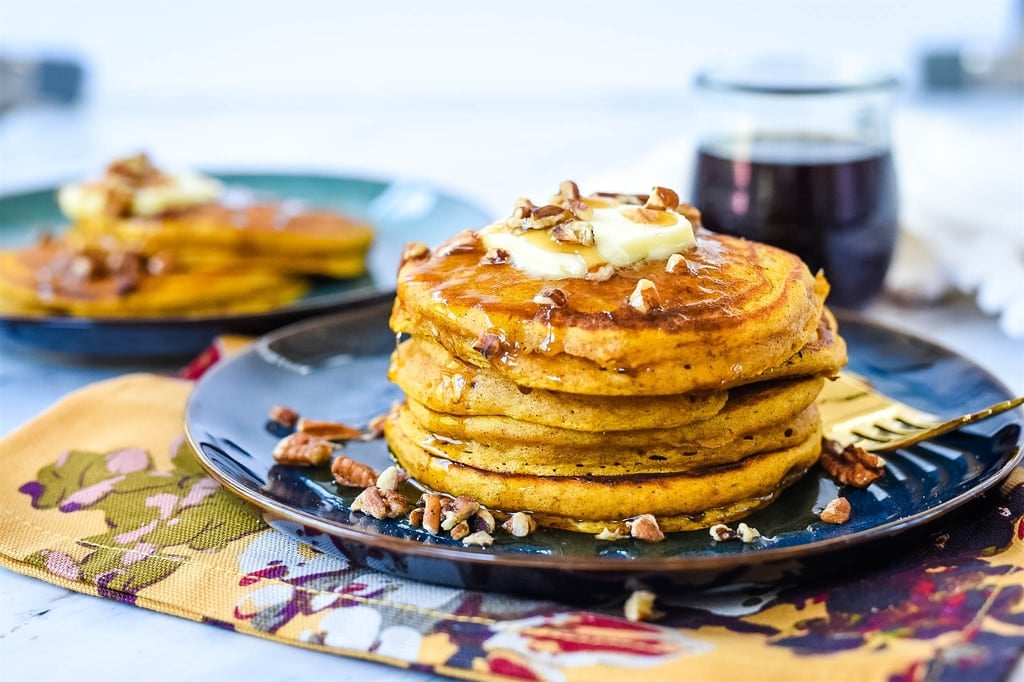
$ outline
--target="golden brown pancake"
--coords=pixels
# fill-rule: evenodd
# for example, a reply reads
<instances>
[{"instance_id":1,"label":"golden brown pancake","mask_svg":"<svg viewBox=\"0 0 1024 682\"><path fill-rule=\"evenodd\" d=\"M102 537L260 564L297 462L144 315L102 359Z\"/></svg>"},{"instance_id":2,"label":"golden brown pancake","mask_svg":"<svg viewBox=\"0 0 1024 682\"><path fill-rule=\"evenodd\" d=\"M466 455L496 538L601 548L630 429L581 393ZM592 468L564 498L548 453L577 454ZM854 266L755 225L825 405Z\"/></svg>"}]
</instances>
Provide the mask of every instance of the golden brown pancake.
<instances>
[{"instance_id":1,"label":"golden brown pancake","mask_svg":"<svg viewBox=\"0 0 1024 682\"><path fill-rule=\"evenodd\" d=\"M644 261L632 267L619 269L606 281L567 279L556 281L568 301L562 308L534 302L534 297L554 283L535 278L507 263L482 264L485 254L479 239L458 238L437 249L428 259L407 261L400 270L391 325L395 331L434 339L454 356L476 366L488 367L520 386L591 395L670 395L742 384L782 364L817 337L828 285L822 277L814 278L796 255L766 245L699 230L696 248L686 253L686 271L666 273L664 261ZM661 298L661 308L641 313L627 303L641 277L654 283Z\"/></svg>"},{"instance_id":2,"label":"golden brown pancake","mask_svg":"<svg viewBox=\"0 0 1024 682\"><path fill-rule=\"evenodd\" d=\"M696 391L680 395L627 397L582 395L520 387L496 372L469 364L455 358L434 341L414 336L400 344L393 356L389 376L410 398L433 410L454 415L504 415L517 420L581 431L668 428L701 421L717 414L726 403L728 393L724 390Z\"/></svg>"},{"instance_id":3,"label":"golden brown pancake","mask_svg":"<svg viewBox=\"0 0 1024 682\"><path fill-rule=\"evenodd\" d=\"M400 409L396 418L402 432L426 451L446 459L497 473L525 473L540 476L632 476L689 471L735 462L754 454L793 446L803 441L819 424L818 410L814 404L783 421L746 432L730 439L717 439L709 442L679 441L671 444L644 440L652 434L644 431L609 434L589 434L569 431L566 435L579 437L579 445L553 442L530 442L512 438L483 440L450 438L426 427L412 404ZM607 442L601 443L602 435L608 435Z\"/></svg>"},{"instance_id":4,"label":"golden brown pancake","mask_svg":"<svg viewBox=\"0 0 1024 682\"><path fill-rule=\"evenodd\" d=\"M454 495L471 495L491 509L503 511L531 510L542 524L588 532L600 532L602 528L620 525L622 520L648 513L655 515L663 530L690 530L739 518L767 504L815 463L820 451L820 425L804 441L787 449L753 455L735 463L683 474L653 474L630 476L544 476L497 473L457 463L430 453L415 442L415 435L406 433L403 421L395 415L387 422L386 435L395 456L413 478L428 488Z\"/></svg>"},{"instance_id":5,"label":"golden brown pancake","mask_svg":"<svg viewBox=\"0 0 1024 682\"><path fill-rule=\"evenodd\" d=\"M29 314L53 313L103 317L120 317L162 315L195 315L231 312L254 312L279 306L303 295L309 285L296 278L266 271L238 272L222 268L209 270L175 269L155 275L145 269L146 258L130 252L84 251L71 249L57 240L49 240L22 250L0 252L0 299L6 312ZM115 259L118 265L109 265Z\"/></svg>"}]
</instances>

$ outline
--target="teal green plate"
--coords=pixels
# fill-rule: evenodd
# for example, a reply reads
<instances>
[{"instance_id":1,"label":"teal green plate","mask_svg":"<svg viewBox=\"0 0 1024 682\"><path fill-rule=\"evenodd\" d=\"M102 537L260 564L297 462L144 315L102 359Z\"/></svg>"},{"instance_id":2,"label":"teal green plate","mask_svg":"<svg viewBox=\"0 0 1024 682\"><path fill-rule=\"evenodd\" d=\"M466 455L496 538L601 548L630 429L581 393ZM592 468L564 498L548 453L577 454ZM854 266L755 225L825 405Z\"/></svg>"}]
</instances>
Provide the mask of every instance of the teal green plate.
<instances>
[{"instance_id":1,"label":"teal green plate","mask_svg":"<svg viewBox=\"0 0 1024 682\"><path fill-rule=\"evenodd\" d=\"M48 351L95 356L190 356L204 349L216 335L226 333L259 334L309 316L388 299L393 295L394 277L403 245L412 239L434 244L463 229L479 227L491 219L481 207L422 182L377 180L342 176L216 173L230 187L241 187L269 197L300 199L312 206L335 209L372 222L378 234L368 257L369 274L353 280L320 280L303 299L266 312L250 314L130 319L0 315L0 334L17 342ZM0 248L30 244L41 231L60 230L65 223L54 201L54 188L0 197Z\"/></svg>"},{"instance_id":2,"label":"teal green plate","mask_svg":"<svg viewBox=\"0 0 1024 682\"><path fill-rule=\"evenodd\" d=\"M264 425L269 408L275 404L289 405L308 417L365 425L402 395L385 377L395 338L387 327L388 305L380 304L304 322L277 332L215 368L198 383L185 412L188 437L204 467L225 487L266 510L269 521L281 530L320 547L332 546L352 561L401 576L458 587L526 593L564 599L591 596L632 584L697 584L734 580L751 569L794 571L798 563L827 556L842 566L863 566L870 547L927 524L999 484L1020 461L1021 411L1017 411L889 455L886 475L864 490L842 487L816 469L785 491L776 502L746 519L765 536L755 543L713 542L706 531L670 533L665 542L649 544L630 539L617 542L598 541L592 536L545 528L523 540L498 531L494 546L484 550L432 535L401 520L377 520L348 508L357 491L336 486L327 467L304 468L275 465L271 453L282 432ZM850 367L890 396L941 416L955 416L1010 397L999 381L964 358L927 342L841 314L840 328L849 345ZM384 441L350 442L344 453L379 470L391 464ZM816 514L838 494L850 499L854 517L845 525L823 524Z\"/></svg>"}]
</instances>

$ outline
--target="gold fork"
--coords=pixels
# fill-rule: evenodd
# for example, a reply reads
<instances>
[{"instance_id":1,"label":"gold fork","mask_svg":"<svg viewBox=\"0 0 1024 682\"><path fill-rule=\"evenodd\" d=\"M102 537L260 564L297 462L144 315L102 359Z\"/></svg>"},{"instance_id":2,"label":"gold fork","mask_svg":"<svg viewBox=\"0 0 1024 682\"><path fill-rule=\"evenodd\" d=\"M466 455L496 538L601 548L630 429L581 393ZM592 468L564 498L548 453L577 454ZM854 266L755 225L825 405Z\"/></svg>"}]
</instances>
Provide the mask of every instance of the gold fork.
<instances>
[{"instance_id":1,"label":"gold fork","mask_svg":"<svg viewBox=\"0 0 1024 682\"><path fill-rule=\"evenodd\" d=\"M828 437L846 445L853 444L875 453L888 452L911 445L1002 413L1024 404L1024 396L1000 402L973 413L947 420L917 409L882 394L861 377L851 372L842 372L837 380L827 382L818 399L824 432Z\"/></svg>"}]
</instances>

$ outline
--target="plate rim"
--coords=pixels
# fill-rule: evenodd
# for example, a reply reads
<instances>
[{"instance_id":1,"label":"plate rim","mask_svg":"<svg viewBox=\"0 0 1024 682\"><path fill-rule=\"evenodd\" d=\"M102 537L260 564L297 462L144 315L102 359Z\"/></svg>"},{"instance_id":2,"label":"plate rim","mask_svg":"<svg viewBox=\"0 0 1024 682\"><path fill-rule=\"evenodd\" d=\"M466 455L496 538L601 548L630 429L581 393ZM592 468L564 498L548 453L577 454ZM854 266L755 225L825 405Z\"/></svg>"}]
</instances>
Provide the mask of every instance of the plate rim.
<instances>
[{"instance_id":1,"label":"plate rim","mask_svg":"<svg viewBox=\"0 0 1024 682\"><path fill-rule=\"evenodd\" d=\"M186 439L203 469L221 485L243 499L277 516L365 546L427 559L479 565L603 574L622 573L691 573L745 567L761 563L774 563L830 553L873 541L881 541L945 515L983 494L1005 480L1024 460L1024 444L1019 434L1015 453L997 470L967 490L944 502L914 514L855 532L792 546L751 548L736 553L693 556L642 557L638 558L539 554L495 552L477 548L429 544L418 540L370 533L299 510L249 490L225 476L207 456L193 430L190 418L200 386L244 358L255 354L261 362L271 364L259 349L276 340L305 332L351 314L348 310L291 324L259 338L238 354L214 366L197 382L186 403L184 421ZM1008 396L1013 394L997 377L970 359L928 339L868 319L860 313L833 308L841 322L846 319L938 349L967 363L981 372Z\"/></svg>"},{"instance_id":2,"label":"plate rim","mask_svg":"<svg viewBox=\"0 0 1024 682\"><path fill-rule=\"evenodd\" d=\"M132 317L94 317L63 315L37 315L0 312L0 325L39 326L53 326L68 330L95 327L126 327L158 329L167 325L183 328L216 324L229 324L266 318L275 315L310 312L314 314L321 309L314 300L303 306L304 299L299 299L286 305L255 313L237 313ZM232 176L275 177L364 183L382 185L384 189L397 183L411 183L429 190L436 195L451 199L486 216L490 214L481 201L432 181L410 176L393 176L338 172L326 170L281 170L233 169L229 167L200 167L199 172L215 177ZM348 307L370 305L394 296L395 288L368 291L365 296L348 296L321 305ZM0 192L0 203L32 194L55 193L61 184L47 184L33 188L23 188ZM324 314L330 314L329 309L324 309ZM60 228L66 228L66 221Z\"/></svg>"}]
</instances>

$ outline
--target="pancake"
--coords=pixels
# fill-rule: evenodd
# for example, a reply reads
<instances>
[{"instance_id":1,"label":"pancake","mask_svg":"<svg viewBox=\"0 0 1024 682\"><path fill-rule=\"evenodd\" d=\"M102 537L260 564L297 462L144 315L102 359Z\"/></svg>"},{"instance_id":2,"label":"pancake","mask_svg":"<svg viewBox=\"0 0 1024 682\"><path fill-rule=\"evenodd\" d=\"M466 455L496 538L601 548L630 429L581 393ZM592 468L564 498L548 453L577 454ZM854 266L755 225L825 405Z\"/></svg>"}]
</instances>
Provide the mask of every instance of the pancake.
<instances>
[{"instance_id":1,"label":"pancake","mask_svg":"<svg viewBox=\"0 0 1024 682\"><path fill-rule=\"evenodd\" d=\"M541 524L587 532L599 532L605 527L621 525L622 520L649 513L656 517L663 530L690 530L731 521L767 504L815 463L820 453L820 424L804 441L790 448L750 456L734 464L715 467L688 474L650 474L639 476L543 476L498 473L460 464L428 452L416 442L415 435L406 433L403 422L396 413L387 421L385 433L393 452L404 469L424 487L454 495L471 495L488 508L501 511L530 510Z\"/></svg>"},{"instance_id":2,"label":"pancake","mask_svg":"<svg viewBox=\"0 0 1024 682\"><path fill-rule=\"evenodd\" d=\"M695 391L679 395L630 397L582 395L520 387L496 372L469 364L455 358L434 341L421 337L414 337L399 344L393 356L389 372L390 379L400 386L408 397L430 409L452 415L502 415L521 421L581 431L669 428L704 420L718 413L726 403L729 394L723 390Z\"/></svg>"},{"instance_id":3,"label":"pancake","mask_svg":"<svg viewBox=\"0 0 1024 682\"><path fill-rule=\"evenodd\" d=\"M783 424L813 403L825 381L819 377L775 382L763 388L750 387L733 389L723 410L708 419L669 428L631 428L628 422L607 422L601 430L583 431L533 423L498 415L469 416L453 415L433 410L413 399L408 400L409 409L424 428L443 437L463 441L506 441L562 447L667 446L699 445L705 447L717 447L769 426Z\"/></svg>"},{"instance_id":4,"label":"pancake","mask_svg":"<svg viewBox=\"0 0 1024 682\"><path fill-rule=\"evenodd\" d=\"M534 302L536 295L552 285L506 263L480 265L485 253L480 238L462 236L448 242L425 259L407 261L400 270L391 325L396 332L436 339L450 354L472 365L491 368L517 385L587 395L673 395L746 383L783 364L817 337L828 285L822 276L813 277L796 255L762 244L698 229L695 248L686 253L686 272L666 272L665 261L645 261L617 270L608 280L562 279L556 285L565 295L566 305L557 307ZM662 306L643 313L627 304L640 279L651 281L659 293ZM475 349L486 334L497 340L487 356Z\"/></svg>"},{"instance_id":5,"label":"pancake","mask_svg":"<svg viewBox=\"0 0 1024 682\"><path fill-rule=\"evenodd\" d=\"M396 419L405 435L431 454L456 462L498 473L521 473L542 476L637 476L698 470L722 464L734 463L757 453L791 447L802 441L820 425L817 407L813 404L786 420L747 432L733 439L725 439L707 443L678 441L672 444L645 442L648 432L624 432L612 435L603 445L600 441L601 434L567 433L593 437L578 445L524 441L515 439L474 440L449 438L425 428L411 404L399 410ZM614 435L632 442L614 443Z\"/></svg>"},{"instance_id":6,"label":"pancake","mask_svg":"<svg viewBox=\"0 0 1024 682\"><path fill-rule=\"evenodd\" d=\"M86 252L73 249L56 240L47 240L26 249L0 252L0 297L6 312L28 314L54 313L98 317L117 317L165 315L193 315L235 312L255 312L280 306L303 295L309 286L302 280L266 271L238 272L224 269L200 270L176 269L156 275L147 272L144 259L137 254L91 250ZM121 264L116 268L105 265L114 258ZM80 265L93 269L91 273L75 269Z\"/></svg>"}]
</instances>

